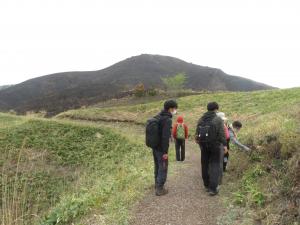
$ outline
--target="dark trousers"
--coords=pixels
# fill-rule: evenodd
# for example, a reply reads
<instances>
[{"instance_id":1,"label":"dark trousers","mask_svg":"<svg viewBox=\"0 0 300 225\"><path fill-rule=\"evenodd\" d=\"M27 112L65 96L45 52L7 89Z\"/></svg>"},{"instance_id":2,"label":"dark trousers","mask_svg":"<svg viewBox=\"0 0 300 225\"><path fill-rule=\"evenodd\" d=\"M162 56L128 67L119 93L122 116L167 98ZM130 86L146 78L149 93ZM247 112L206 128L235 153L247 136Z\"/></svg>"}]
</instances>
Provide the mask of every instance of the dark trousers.
<instances>
[{"instance_id":1,"label":"dark trousers","mask_svg":"<svg viewBox=\"0 0 300 225\"><path fill-rule=\"evenodd\" d=\"M209 144L205 143L206 144L200 144L201 152L201 157L202 177L204 184L204 186L209 188L210 190L215 191L217 190L217 187L219 183L220 171L220 164L221 158L220 149L220 145L213 144Z\"/></svg>"},{"instance_id":2,"label":"dark trousers","mask_svg":"<svg viewBox=\"0 0 300 225\"><path fill-rule=\"evenodd\" d=\"M223 176L224 160L223 161L224 157L225 152L224 154L224 147L222 143L220 146L220 165L219 170L220 168L219 181L220 186L222 183Z\"/></svg>"},{"instance_id":3,"label":"dark trousers","mask_svg":"<svg viewBox=\"0 0 300 225\"><path fill-rule=\"evenodd\" d=\"M227 164L229 159L229 153L228 151L225 155L224 153L223 166L223 171L226 171Z\"/></svg>"},{"instance_id":4,"label":"dark trousers","mask_svg":"<svg viewBox=\"0 0 300 225\"><path fill-rule=\"evenodd\" d=\"M164 186L165 183L167 178L168 164L168 160L164 160L163 157L163 152L153 149L154 167L154 171L155 183L156 187L160 188Z\"/></svg>"},{"instance_id":5,"label":"dark trousers","mask_svg":"<svg viewBox=\"0 0 300 225\"><path fill-rule=\"evenodd\" d=\"M183 139L175 139L175 144L176 156L176 160L179 161L184 161L185 159L185 140Z\"/></svg>"}]
</instances>

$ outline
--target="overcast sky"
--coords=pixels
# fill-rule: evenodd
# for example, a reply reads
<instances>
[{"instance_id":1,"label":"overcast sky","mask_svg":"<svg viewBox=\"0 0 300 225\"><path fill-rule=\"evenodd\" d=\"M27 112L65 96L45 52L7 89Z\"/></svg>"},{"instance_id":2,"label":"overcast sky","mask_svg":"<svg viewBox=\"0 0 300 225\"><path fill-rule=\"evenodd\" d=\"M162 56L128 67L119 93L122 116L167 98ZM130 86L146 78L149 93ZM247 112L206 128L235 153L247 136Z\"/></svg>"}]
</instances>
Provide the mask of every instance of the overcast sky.
<instances>
[{"instance_id":1,"label":"overcast sky","mask_svg":"<svg viewBox=\"0 0 300 225\"><path fill-rule=\"evenodd\" d=\"M103 0L0 0L0 85L9 84L15 84L31 78L57 72L81 70L95 70L104 68L131 56L145 53L167 55L176 57L195 64L219 68L229 74L242 76L282 88L300 86L300 3L296 0L205 0L146 0Z\"/></svg>"}]
</instances>

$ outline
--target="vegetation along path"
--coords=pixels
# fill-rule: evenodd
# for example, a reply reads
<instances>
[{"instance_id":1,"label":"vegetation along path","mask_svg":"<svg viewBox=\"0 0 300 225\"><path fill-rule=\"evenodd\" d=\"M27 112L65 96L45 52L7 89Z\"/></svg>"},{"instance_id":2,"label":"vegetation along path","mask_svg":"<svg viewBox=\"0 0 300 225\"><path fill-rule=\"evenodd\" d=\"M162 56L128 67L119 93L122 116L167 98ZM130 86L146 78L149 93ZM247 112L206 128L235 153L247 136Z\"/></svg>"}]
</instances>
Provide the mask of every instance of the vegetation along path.
<instances>
[{"instance_id":1,"label":"vegetation along path","mask_svg":"<svg viewBox=\"0 0 300 225\"><path fill-rule=\"evenodd\" d=\"M176 165L170 165L171 167L175 167L175 174L169 177L166 185L169 191L167 195L160 197L154 196L154 190L152 190L146 195L144 199L137 203L133 211L131 224L134 225L216 225L218 216L220 216L224 210L219 196L213 197L208 196L203 187L201 178L200 157L200 153L197 146L191 142L187 142L186 159L184 162L172 162ZM172 144L169 151L173 151L173 145Z\"/></svg>"}]
</instances>

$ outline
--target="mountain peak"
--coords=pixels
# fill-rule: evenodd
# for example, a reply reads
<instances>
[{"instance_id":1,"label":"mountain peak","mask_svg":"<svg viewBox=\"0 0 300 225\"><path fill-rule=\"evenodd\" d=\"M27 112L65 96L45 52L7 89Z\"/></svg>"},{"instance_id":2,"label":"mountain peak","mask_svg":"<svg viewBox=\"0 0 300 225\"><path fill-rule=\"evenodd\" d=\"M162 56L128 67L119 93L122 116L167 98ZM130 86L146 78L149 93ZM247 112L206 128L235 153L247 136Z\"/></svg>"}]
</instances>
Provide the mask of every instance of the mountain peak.
<instances>
[{"instance_id":1,"label":"mountain peak","mask_svg":"<svg viewBox=\"0 0 300 225\"><path fill-rule=\"evenodd\" d=\"M145 54L131 57L124 60L102 70L94 71L69 72L52 74L32 79L22 83L0 91L0 110L8 110L13 109L20 112L24 112L32 110L41 110L52 111L56 113L69 109L91 104L119 96L123 93L133 88L139 83L143 83L146 88L151 87L163 89L164 85L161 78L166 77L173 76L179 73L185 73L187 77L185 88L198 91L202 90L219 91L249 91L267 89L273 88L272 87L247 79L228 75L219 69L201 66L186 62L180 59L168 56Z\"/></svg>"}]
</instances>

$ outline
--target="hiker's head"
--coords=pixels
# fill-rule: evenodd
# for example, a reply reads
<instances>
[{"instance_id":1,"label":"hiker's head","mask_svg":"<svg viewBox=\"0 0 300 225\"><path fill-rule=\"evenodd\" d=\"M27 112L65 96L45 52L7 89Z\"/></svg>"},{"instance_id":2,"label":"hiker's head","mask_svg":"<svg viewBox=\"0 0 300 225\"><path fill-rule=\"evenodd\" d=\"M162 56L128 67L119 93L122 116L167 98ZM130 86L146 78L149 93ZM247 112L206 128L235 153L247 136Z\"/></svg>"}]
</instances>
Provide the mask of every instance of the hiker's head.
<instances>
[{"instance_id":1,"label":"hiker's head","mask_svg":"<svg viewBox=\"0 0 300 225\"><path fill-rule=\"evenodd\" d=\"M212 111L217 112L219 110L219 106L217 102L209 102L207 105L207 109L208 111Z\"/></svg>"},{"instance_id":2,"label":"hiker's head","mask_svg":"<svg viewBox=\"0 0 300 225\"><path fill-rule=\"evenodd\" d=\"M224 122L225 124L228 120L225 115L225 113L221 112L217 112L216 115L221 118Z\"/></svg>"},{"instance_id":3,"label":"hiker's head","mask_svg":"<svg viewBox=\"0 0 300 225\"><path fill-rule=\"evenodd\" d=\"M174 100L167 100L164 104L164 110L169 112L173 114L174 115L176 114L178 106L177 102Z\"/></svg>"},{"instance_id":4,"label":"hiker's head","mask_svg":"<svg viewBox=\"0 0 300 225\"><path fill-rule=\"evenodd\" d=\"M178 124L179 123L183 123L184 119L183 120L183 116L178 116L177 119Z\"/></svg>"},{"instance_id":5,"label":"hiker's head","mask_svg":"<svg viewBox=\"0 0 300 225\"><path fill-rule=\"evenodd\" d=\"M232 124L233 128L237 131L239 131L242 127L242 123L239 121L234 121Z\"/></svg>"}]
</instances>

